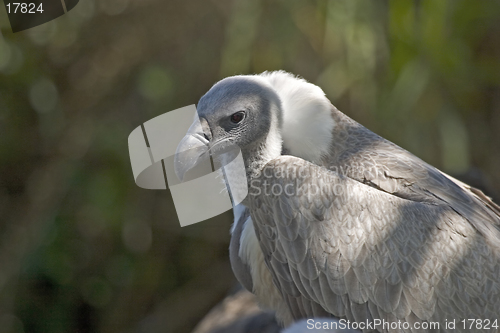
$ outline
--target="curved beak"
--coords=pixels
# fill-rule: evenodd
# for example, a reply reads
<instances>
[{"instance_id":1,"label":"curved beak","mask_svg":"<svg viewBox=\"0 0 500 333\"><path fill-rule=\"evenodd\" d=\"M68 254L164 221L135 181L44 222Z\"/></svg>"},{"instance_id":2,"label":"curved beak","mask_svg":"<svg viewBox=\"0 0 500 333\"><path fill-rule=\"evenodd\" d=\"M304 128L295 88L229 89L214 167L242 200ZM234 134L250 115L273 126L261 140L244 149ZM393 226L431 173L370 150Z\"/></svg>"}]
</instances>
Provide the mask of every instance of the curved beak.
<instances>
[{"instance_id":1,"label":"curved beak","mask_svg":"<svg viewBox=\"0 0 500 333\"><path fill-rule=\"evenodd\" d=\"M200 120L199 120L197 116L195 120L188 130L187 134L184 137L179 144L177 148L174 160L174 167L177 177L182 181L187 171L188 171L195 167L203 160L209 157L209 142L205 137Z\"/></svg>"}]
</instances>

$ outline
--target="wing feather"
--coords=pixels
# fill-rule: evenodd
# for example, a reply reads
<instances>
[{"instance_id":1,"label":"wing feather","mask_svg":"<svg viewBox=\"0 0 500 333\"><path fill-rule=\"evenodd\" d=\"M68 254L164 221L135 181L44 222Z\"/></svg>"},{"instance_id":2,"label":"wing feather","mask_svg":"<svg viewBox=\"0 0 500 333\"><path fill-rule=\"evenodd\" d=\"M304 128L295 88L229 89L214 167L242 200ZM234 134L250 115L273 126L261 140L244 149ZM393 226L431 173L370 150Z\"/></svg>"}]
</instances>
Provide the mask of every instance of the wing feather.
<instances>
[{"instance_id":1,"label":"wing feather","mask_svg":"<svg viewBox=\"0 0 500 333\"><path fill-rule=\"evenodd\" d=\"M357 181L398 197L418 202L425 202L438 205L446 204L469 221L484 236L487 241L494 242L500 238L500 206L495 203L481 191L470 186L442 172L400 147L370 131L345 115L332 106L332 113L337 125L334 132L332 150L329 156L325 158L324 166ZM370 207L370 212L379 219L381 213L378 207Z\"/></svg>"}]
</instances>

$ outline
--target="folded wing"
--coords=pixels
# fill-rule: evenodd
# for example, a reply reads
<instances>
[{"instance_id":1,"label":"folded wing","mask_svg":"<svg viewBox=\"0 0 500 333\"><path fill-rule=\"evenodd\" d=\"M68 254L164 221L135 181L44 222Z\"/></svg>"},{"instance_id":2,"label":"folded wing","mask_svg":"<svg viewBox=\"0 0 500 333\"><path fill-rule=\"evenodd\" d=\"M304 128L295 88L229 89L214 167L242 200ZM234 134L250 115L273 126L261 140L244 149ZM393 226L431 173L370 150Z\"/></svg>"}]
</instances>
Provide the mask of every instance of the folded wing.
<instances>
[{"instance_id":1,"label":"folded wing","mask_svg":"<svg viewBox=\"0 0 500 333\"><path fill-rule=\"evenodd\" d=\"M265 260L295 319L321 315L325 312L337 317L358 321L381 319L388 321L404 320L408 322L439 321L444 325L445 319L496 318L500 315L500 285L498 281L500 274L500 239L485 241L485 237L468 218L445 200L432 201L412 200L383 190L292 156L282 156L269 163L251 192L249 208Z\"/></svg>"}]
</instances>

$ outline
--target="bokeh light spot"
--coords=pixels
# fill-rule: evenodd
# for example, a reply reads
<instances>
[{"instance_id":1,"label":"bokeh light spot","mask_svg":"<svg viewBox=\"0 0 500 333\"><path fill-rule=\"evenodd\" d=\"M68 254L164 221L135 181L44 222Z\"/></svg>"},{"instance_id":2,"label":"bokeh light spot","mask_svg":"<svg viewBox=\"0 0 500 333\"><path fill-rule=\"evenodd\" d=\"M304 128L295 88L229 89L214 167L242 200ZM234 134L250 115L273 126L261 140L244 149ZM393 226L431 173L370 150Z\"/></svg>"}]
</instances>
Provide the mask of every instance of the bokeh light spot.
<instances>
[{"instance_id":1,"label":"bokeh light spot","mask_svg":"<svg viewBox=\"0 0 500 333\"><path fill-rule=\"evenodd\" d=\"M140 74L138 84L138 89L142 96L149 100L153 101L161 99L167 96L168 92L172 89L172 80L169 75L165 69L159 66L147 66Z\"/></svg>"},{"instance_id":2,"label":"bokeh light spot","mask_svg":"<svg viewBox=\"0 0 500 333\"><path fill-rule=\"evenodd\" d=\"M32 85L29 92L29 97L30 103L35 110L40 113L46 113L50 111L54 110L58 103L58 93L57 89L55 85L50 79L46 78L41 78Z\"/></svg>"},{"instance_id":3,"label":"bokeh light spot","mask_svg":"<svg viewBox=\"0 0 500 333\"><path fill-rule=\"evenodd\" d=\"M129 222L124 225L122 236L125 246L131 251L135 253L144 253L148 251L151 246L152 240L152 231L150 226L144 223L138 222Z\"/></svg>"}]
</instances>

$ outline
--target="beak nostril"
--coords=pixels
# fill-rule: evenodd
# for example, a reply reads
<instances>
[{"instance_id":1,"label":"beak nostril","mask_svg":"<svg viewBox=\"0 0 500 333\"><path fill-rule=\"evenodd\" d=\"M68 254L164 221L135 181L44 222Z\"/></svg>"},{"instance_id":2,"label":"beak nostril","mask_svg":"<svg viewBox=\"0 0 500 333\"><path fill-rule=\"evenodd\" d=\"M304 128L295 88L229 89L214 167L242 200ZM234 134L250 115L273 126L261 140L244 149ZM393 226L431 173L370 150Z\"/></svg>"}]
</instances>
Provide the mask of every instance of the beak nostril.
<instances>
[{"instance_id":1,"label":"beak nostril","mask_svg":"<svg viewBox=\"0 0 500 333\"><path fill-rule=\"evenodd\" d=\"M200 117L200 123L202 128L203 134L206 140L209 141L211 140L212 136L211 130L206 119L202 117Z\"/></svg>"}]
</instances>

